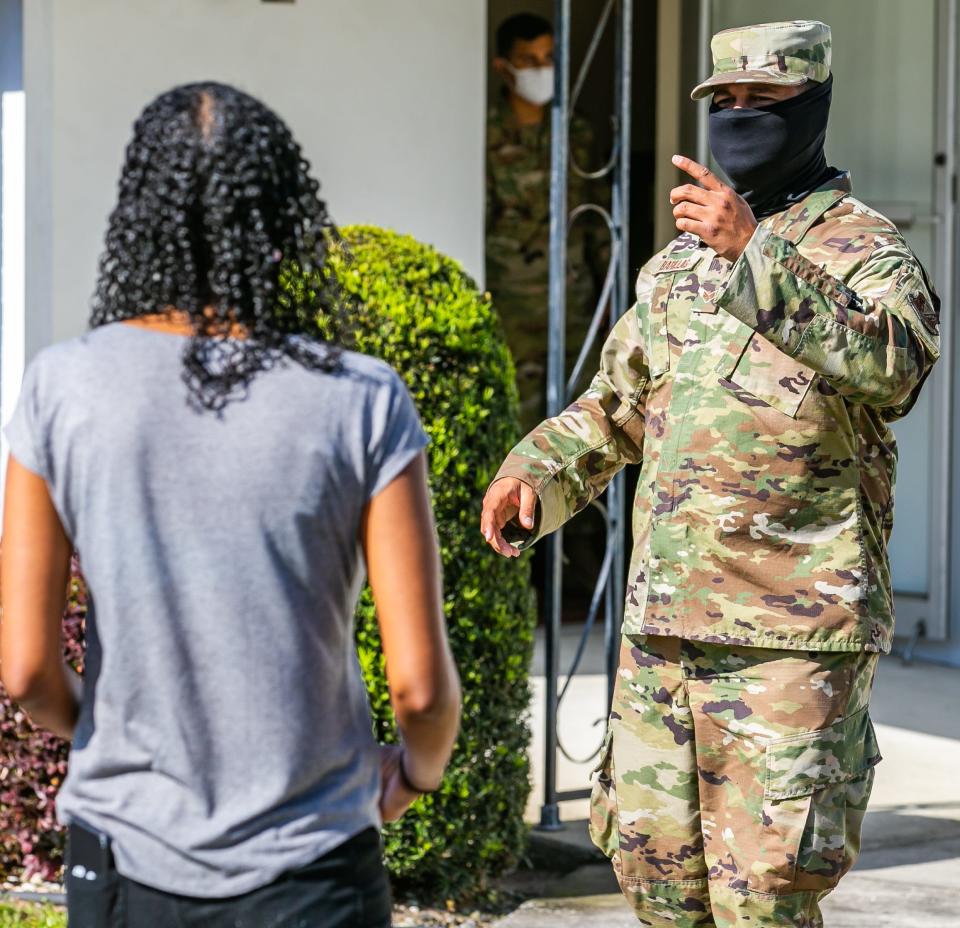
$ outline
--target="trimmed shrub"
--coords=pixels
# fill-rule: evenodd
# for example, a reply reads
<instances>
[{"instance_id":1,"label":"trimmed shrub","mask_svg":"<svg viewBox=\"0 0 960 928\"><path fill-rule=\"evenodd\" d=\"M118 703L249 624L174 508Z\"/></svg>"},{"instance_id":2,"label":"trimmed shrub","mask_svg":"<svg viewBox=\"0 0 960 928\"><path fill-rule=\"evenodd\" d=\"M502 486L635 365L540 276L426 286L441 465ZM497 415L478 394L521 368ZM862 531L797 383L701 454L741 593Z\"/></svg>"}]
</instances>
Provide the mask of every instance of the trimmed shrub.
<instances>
[{"instance_id":1,"label":"trimmed shrub","mask_svg":"<svg viewBox=\"0 0 960 928\"><path fill-rule=\"evenodd\" d=\"M522 818L529 791L528 671L536 609L527 560L512 561L498 557L486 546L478 530L480 501L503 456L517 439L517 403L513 366L490 302L455 262L411 238L371 227L352 227L343 231L350 253L334 252L330 266L355 305L348 321L353 347L390 363L405 379L430 439L430 484L444 568L445 607L451 643L462 677L464 710L461 733L447 776L437 793L419 799L400 822L387 826L384 835L387 859L396 892L426 900L475 897L485 892L490 879L515 864L524 847L526 832ZM53 797L66 771L66 746L34 728L5 698L0 705L0 870L56 878L62 863L62 837L54 819ZM374 606L368 588L358 604L356 639L378 740L396 741ZM85 597L80 579L74 577L66 620L69 657L79 662ZM342 321L326 318L317 322L322 337L346 337ZM285 289L310 288L311 281L289 274Z\"/></svg>"},{"instance_id":2,"label":"trimmed shrub","mask_svg":"<svg viewBox=\"0 0 960 928\"><path fill-rule=\"evenodd\" d=\"M445 782L437 793L420 799L400 822L385 827L386 858L396 890L425 900L474 896L486 890L489 879L515 864L525 845L523 814L529 791L528 671L536 613L528 563L499 558L484 542L478 528L481 498L505 454L518 438L518 405L512 361L488 295L482 295L457 263L412 238L373 227L359 226L343 230L350 254L333 253L332 269L355 306L348 321L354 348L389 362L405 379L430 439L430 485L444 569L445 608L451 643L464 686L462 729ZM385 742L396 739L373 603L366 588L357 611L357 646L369 690L377 737ZM337 321L326 317L319 322L323 337L344 337ZM288 287L309 287L309 281L290 279Z\"/></svg>"},{"instance_id":3,"label":"trimmed shrub","mask_svg":"<svg viewBox=\"0 0 960 928\"><path fill-rule=\"evenodd\" d=\"M68 744L57 737L34 726L23 711L11 703L0 684L0 880L13 876L26 880L36 877L47 881L59 878L63 857L63 833L55 818L55 795L67 771ZM64 656L74 668L82 672L86 592L74 561L64 622Z\"/></svg>"}]
</instances>

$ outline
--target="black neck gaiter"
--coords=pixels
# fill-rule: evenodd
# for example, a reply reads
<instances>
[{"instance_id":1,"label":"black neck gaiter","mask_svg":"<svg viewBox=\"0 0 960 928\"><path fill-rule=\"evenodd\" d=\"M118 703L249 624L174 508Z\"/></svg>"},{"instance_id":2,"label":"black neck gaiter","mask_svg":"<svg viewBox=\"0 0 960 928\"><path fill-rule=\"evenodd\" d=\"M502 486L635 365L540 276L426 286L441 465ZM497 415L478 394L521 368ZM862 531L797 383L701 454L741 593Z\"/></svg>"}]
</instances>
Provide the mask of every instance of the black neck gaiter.
<instances>
[{"instance_id":1,"label":"black neck gaiter","mask_svg":"<svg viewBox=\"0 0 960 928\"><path fill-rule=\"evenodd\" d=\"M709 141L714 158L729 178L734 189L748 202L758 219L788 207L839 173L827 165L823 149L831 101L833 79L831 74L825 82L788 99L756 109L722 109L712 104L709 115Z\"/></svg>"}]
</instances>

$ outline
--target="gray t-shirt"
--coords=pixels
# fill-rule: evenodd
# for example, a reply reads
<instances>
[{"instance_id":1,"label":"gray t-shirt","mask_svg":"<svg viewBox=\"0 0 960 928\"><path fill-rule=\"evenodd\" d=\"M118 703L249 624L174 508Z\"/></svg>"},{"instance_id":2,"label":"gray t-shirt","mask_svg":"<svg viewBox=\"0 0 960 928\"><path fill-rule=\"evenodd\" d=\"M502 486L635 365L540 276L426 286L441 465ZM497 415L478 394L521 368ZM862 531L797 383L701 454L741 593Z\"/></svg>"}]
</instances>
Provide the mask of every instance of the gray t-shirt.
<instances>
[{"instance_id":1,"label":"gray t-shirt","mask_svg":"<svg viewBox=\"0 0 960 928\"><path fill-rule=\"evenodd\" d=\"M80 821L113 837L119 873L157 889L200 897L234 896L269 883L285 871L305 865L365 828L378 824L379 762L352 633L352 618L364 571L358 533L364 505L402 471L427 443L415 409L401 380L385 363L346 352L341 373L324 374L290 363L256 376L245 399L228 404L222 418L190 409L181 375L184 338L116 323L46 349L28 367L19 404L6 432L14 457L45 480L65 528L77 548L90 594L87 670L81 714L57 808L62 822Z\"/></svg>"}]
</instances>

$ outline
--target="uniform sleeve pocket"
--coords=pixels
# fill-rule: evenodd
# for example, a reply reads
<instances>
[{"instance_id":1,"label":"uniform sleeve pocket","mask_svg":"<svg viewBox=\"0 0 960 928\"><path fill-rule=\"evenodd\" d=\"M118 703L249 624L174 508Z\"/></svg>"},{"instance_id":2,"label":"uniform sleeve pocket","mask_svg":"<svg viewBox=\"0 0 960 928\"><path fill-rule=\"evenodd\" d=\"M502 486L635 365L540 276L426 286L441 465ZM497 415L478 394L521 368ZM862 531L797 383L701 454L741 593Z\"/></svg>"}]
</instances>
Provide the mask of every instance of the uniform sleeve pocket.
<instances>
[{"instance_id":1,"label":"uniform sleeve pocket","mask_svg":"<svg viewBox=\"0 0 960 928\"><path fill-rule=\"evenodd\" d=\"M778 801L811 795L819 789L857 779L880 761L881 757L873 726L866 707L855 714L826 728L768 742L766 746L765 800Z\"/></svg>"}]
</instances>

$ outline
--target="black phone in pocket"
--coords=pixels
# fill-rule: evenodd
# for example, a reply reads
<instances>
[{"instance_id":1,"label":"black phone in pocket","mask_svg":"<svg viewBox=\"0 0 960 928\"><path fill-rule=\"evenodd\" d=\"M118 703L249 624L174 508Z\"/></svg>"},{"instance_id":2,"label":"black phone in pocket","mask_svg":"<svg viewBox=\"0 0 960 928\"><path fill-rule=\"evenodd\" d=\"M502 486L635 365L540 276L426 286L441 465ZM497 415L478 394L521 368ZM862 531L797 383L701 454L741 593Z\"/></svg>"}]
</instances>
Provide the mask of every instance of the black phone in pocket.
<instances>
[{"instance_id":1,"label":"black phone in pocket","mask_svg":"<svg viewBox=\"0 0 960 928\"><path fill-rule=\"evenodd\" d=\"M115 868L110 837L76 822L69 825L64 883L66 888L68 915L68 928L118 928L125 923L121 896L119 890L120 879Z\"/></svg>"},{"instance_id":2,"label":"black phone in pocket","mask_svg":"<svg viewBox=\"0 0 960 928\"><path fill-rule=\"evenodd\" d=\"M78 823L72 823L69 827L67 853L67 878L89 883L105 879L113 870L114 864L109 837L103 834Z\"/></svg>"}]
</instances>

